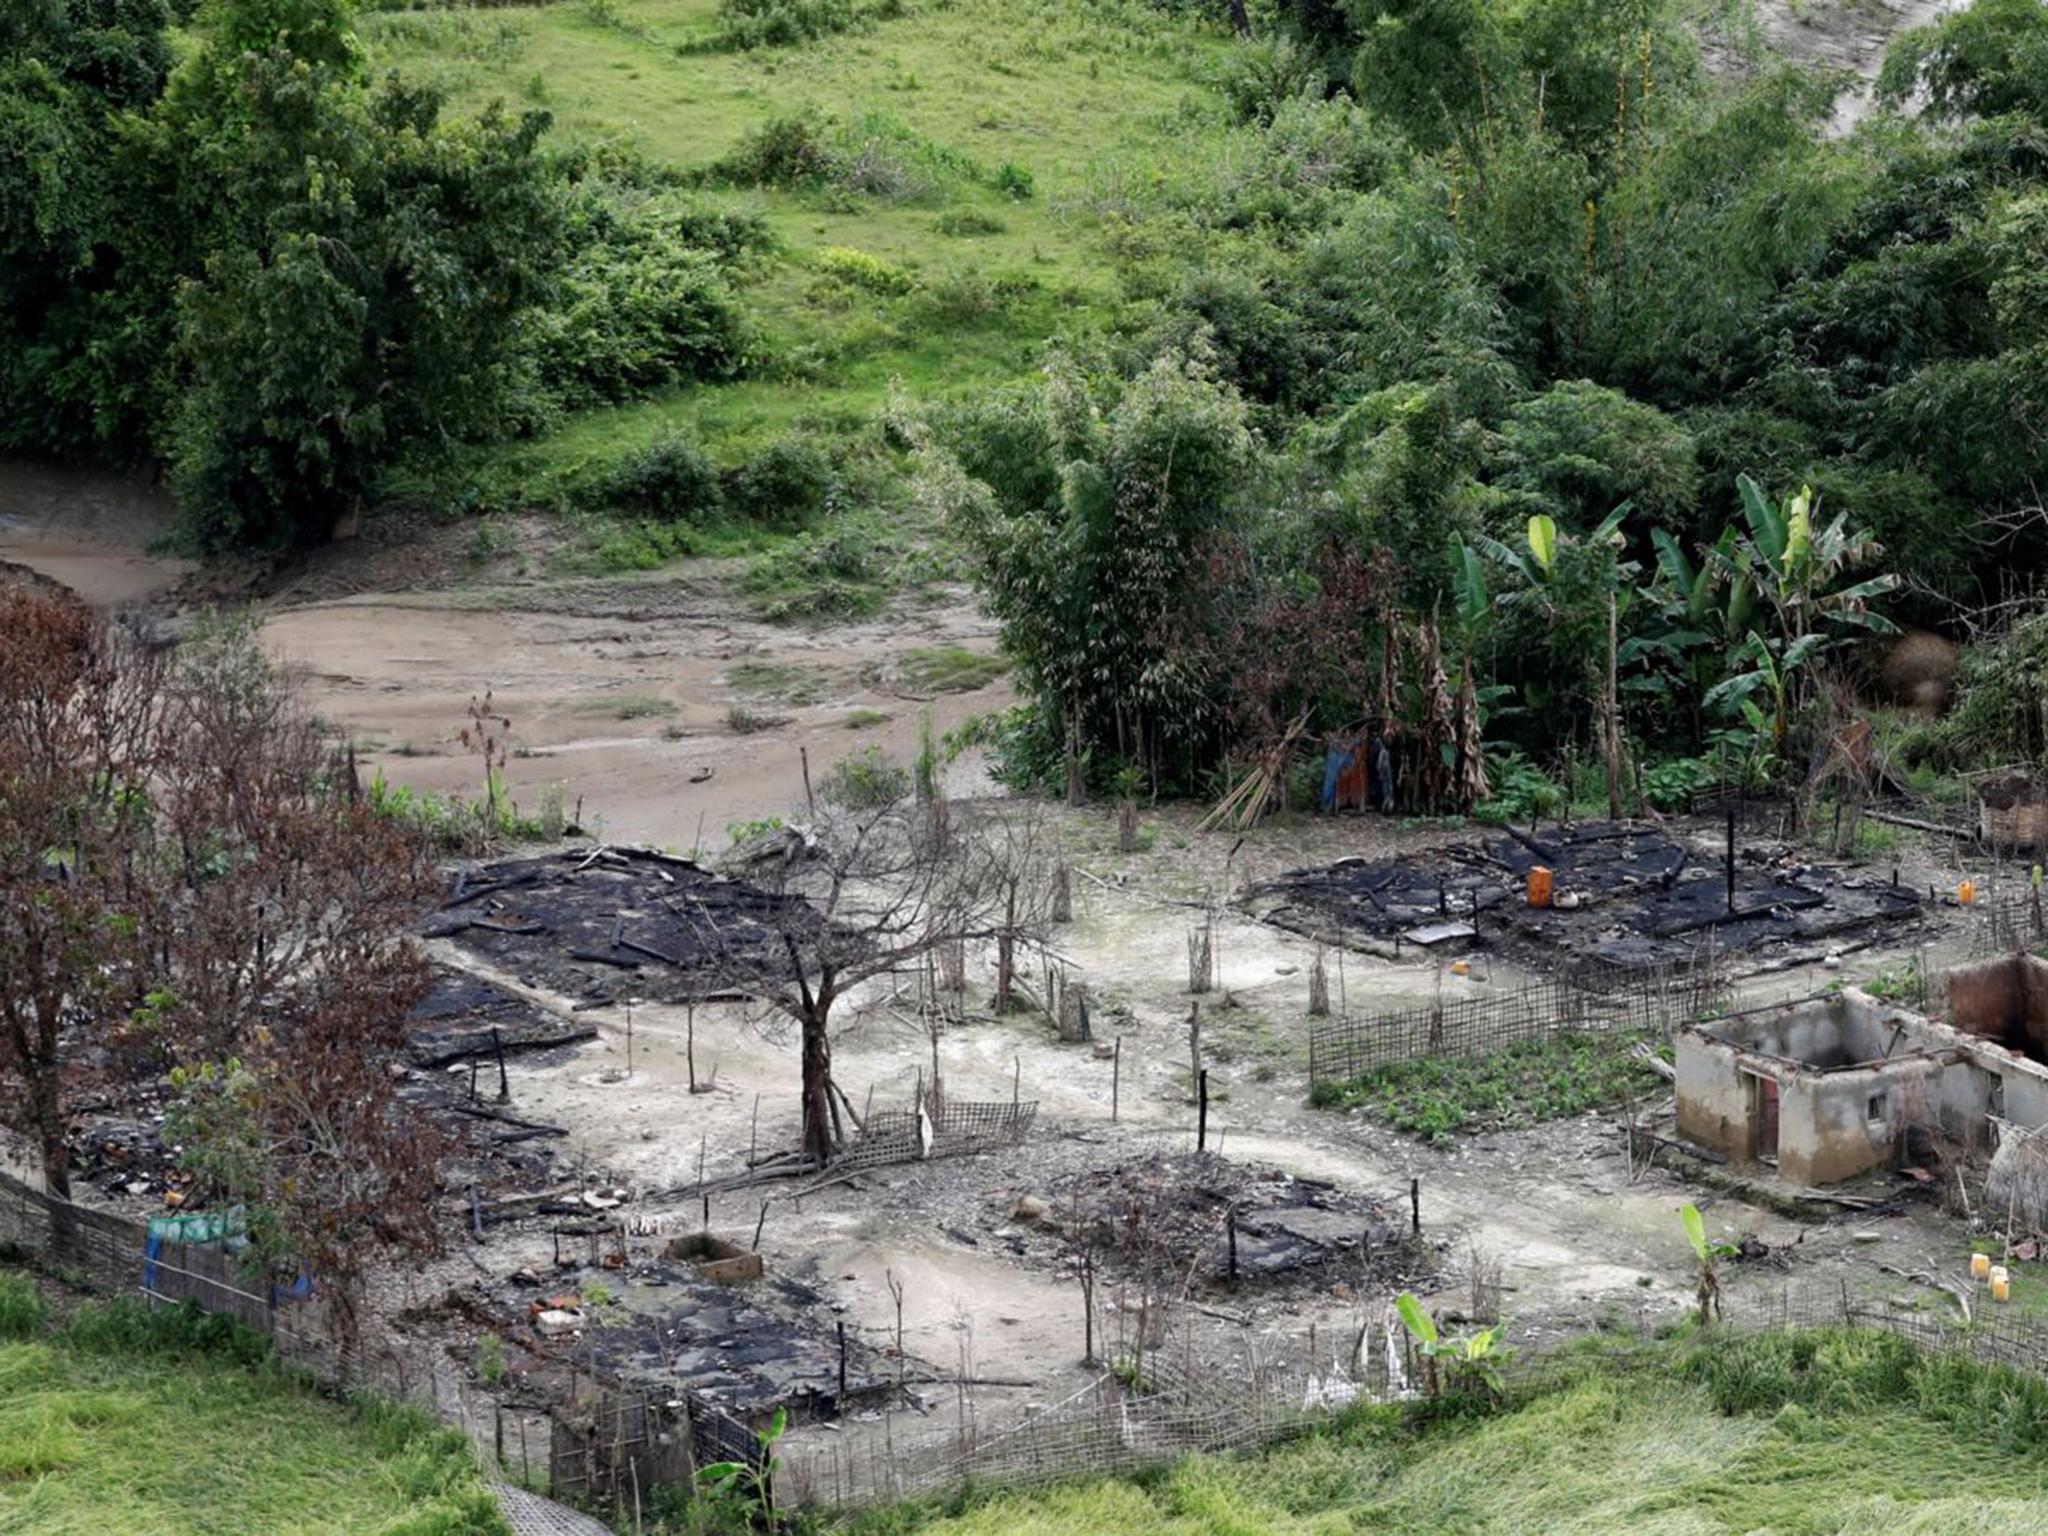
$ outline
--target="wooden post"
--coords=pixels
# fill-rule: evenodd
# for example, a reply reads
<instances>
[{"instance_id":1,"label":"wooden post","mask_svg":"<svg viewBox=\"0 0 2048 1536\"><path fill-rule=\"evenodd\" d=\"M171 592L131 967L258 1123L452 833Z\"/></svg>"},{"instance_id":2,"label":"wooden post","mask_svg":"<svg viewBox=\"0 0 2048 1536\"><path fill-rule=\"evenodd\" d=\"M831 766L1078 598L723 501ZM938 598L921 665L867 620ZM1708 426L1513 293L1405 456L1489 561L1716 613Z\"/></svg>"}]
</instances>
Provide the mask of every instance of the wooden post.
<instances>
[{"instance_id":1,"label":"wooden post","mask_svg":"<svg viewBox=\"0 0 2048 1536\"><path fill-rule=\"evenodd\" d=\"M1618 691L1618 630L1616 596L1611 586L1607 596L1607 654L1605 720L1605 751L1607 771L1608 804L1610 820L1618 822L1622 819L1621 780L1622 773Z\"/></svg>"},{"instance_id":2,"label":"wooden post","mask_svg":"<svg viewBox=\"0 0 2048 1536\"><path fill-rule=\"evenodd\" d=\"M1231 1283L1235 1284L1238 1278L1238 1247L1235 1208L1234 1204L1227 1208L1226 1216L1228 1240L1228 1277Z\"/></svg>"},{"instance_id":3,"label":"wooden post","mask_svg":"<svg viewBox=\"0 0 2048 1536\"><path fill-rule=\"evenodd\" d=\"M498 1086L497 1103L509 1103L511 1099L506 1069L505 1051L499 1029L495 1024L492 1028L492 1040L499 1081Z\"/></svg>"},{"instance_id":4,"label":"wooden post","mask_svg":"<svg viewBox=\"0 0 2048 1536\"><path fill-rule=\"evenodd\" d=\"M1117 1124L1119 1119L1120 1084L1121 1036L1120 1033L1115 1040L1113 1056L1112 1099L1112 1123Z\"/></svg>"},{"instance_id":5,"label":"wooden post","mask_svg":"<svg viewBox=\"0 0 2048 1536\"><path fill-rule=\"evenodd\" d=\"M1735 810L1732 804L1726 807L1725 872L1727 912L1732 915L1736 909L1735 891L1736 883L1736 843Z\"/></svg>"},{"instance_id":6,"label":"wooden post","mask_svg":"<svg viewBox=\"0 0 2048 1536\"><path fill-rule=\"evenodd\" d=\"M752 1244L752 1250L758 1253L767 1213L769 1209L769 1201L764 1199L761 1204L757 1225Z\"/></svg>"},{"instance_id":7,"label":"wooden post","mask_svg":"<svg viewBox=\"0 0 2048 1536\"><path fill-rule=\"evenodd\" d=\"M1208 1082L1208 1073L1203 1069L1199 1074L1197 1082L1198 1114L1198 1127L1197 1152L1205 1151L1209 1101Z\"/></svg>"},{"instance_id":8,"label":"wooden post","mask_svg":"<svg viewBox=\"0 0 2048 1536\"><path fill-rule=\"evenodd\" d=\"M836 1325L838 1350L838 1393L842 1404L847 1394L847 1345L845 1324L840 1320Z\"/></svg>"},{"instance_id":9,"label":"wooden post","mask_svg":"<svg viewBox=\"0 0 2048 1536\"><path fill-rule=\"evenodd\" d=\"M1414 1236L1420 1236L1422 1229L1420 1217L1419 1192L1419 1178L1411 1178L1411 1231Z\"/></svg>"},{"instance_id":10,"label":"wooden post","mask_svg":"<svg viewBox=\"0 0 2048 1536\"><path fill-rule=\"evenodd\" d=\"M1092 1267L1092 1254L1084 1250L1080 1272L1080 1283L1082 1288L1084 1308L1084 1364L1091 1365L1095 1362L1093 1327L1093 1297L1094 1279Z\"/></svg>"}]
</instances>

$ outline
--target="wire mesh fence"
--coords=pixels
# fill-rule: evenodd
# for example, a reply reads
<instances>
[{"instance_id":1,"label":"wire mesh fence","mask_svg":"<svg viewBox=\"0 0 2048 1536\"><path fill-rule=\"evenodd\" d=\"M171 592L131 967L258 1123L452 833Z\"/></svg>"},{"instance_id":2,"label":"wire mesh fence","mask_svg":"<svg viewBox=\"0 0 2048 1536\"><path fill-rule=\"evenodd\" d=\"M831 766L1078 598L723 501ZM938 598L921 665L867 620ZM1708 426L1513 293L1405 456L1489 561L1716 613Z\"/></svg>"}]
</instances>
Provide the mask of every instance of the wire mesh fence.
<instances>
[{"instance_id":1,"label":"wire mesh fence","mask_svg":"<svg viewBox=\"0 0 2048 1536\"><path fill-rule=\"evenodd\" d=\"M1258 1451L1328 1427L1356 1404L1415 1401L1427 1394L1425 1362L1389 1309L1336 1339L1309 1330L1290 1338L1267 1332L1225 1370L1196 1343L1200 1319L1192 1312L1176 1316L1160 1341L1142 1356L1126 1355L1066 1398L1008 1422L984 1425L969 1420L934 1429L911 1415L888 1414L872 1434L783 1449L777 1493L785 1504L849 1508L974 1489L1019 1489L1163 1466L1187 1455ZM2048 1328L2016 1312L1963 1324L1962 1320L1873 1302L1835 1286L1816 1284L1729 1298L1714 1327L1724 1335L1845 1327L1890 1333L1927 1352L1965 1357L1979 1364L2048 1377ZM1508 1403L1525 1402L1593 1371L1669 1370L1668 1311L1603 1321L1603 1349L1589 1357L1574 1336L1513 1350L1496 1369L1495 1386Z\"/></svg>"},{"instance_id":2,"label":"wire mesh fence","mask_svg":"<svg viewBox=\"0 0 2048 1536\"><path fill-rule=\"evenodd\" d=\"M1581 1033L1667 1032L1674 1023L1714 1011L1725 999L1726 992L1713 965L1703 964L1651 973L1619 986L1590 986L1575 976L1550 977L1523 988L1368 1015L1331 1017L1311 1022L1309 1040L1309 1085L1349 1081L1377 1069L1425 1057L1486 1055L1523 1042Z\"/></svg>"},{"instance_id":3,"label":"wire mesh fence","mask_svg":"<svg viewBox=\"0 0 2048 1536\"><path fill-rule=\"evenodd\" d=\"M977 1153L1022 1142L1036 1118L1037 1101L964 1102L924 1093L915 1109L875 1110L867 1116L860 1136L831 1164L830 1175L836 1178L850 1170Z\"/></svg>"},{"instance_id":4,"label":"wire mesh fence","mask_svg":"<svg viewBox=\"0 0 2048 1536\"><path fill-rule=\"evenodd\" d=\"M1166 1308L1156 1333L1142 1328L1124 1341L1115 1363L1062 1400L1005 1421L978 1414L966 1383L949 1422L900 1411L779 1449L773 1481L781 1504L849 1508L981 1487L1029 1487L1162 1465L1190 1454L1257 1450L1320 1429L1358 1402L1400 1403L1424 1395L1425 1371L1412 1343L1388 1306L1347 1332L1219 1329L1212 1313L1193 1308ZM273 1338L280 1355L325 1381L361 1386L422 1407L466 1429L506 1481L626 1515L650 1505L658 1488L691 1486L699 1467L730 1460L764 1471L768 1453L753 1426L682 1391L624 1387L592 1376L577 1384L568 1402L520 1405L473 1392L450 1361L391 1337L365 1337L345 1349L316 1299L251 1288L227 1254L189 1244L150 1252L146 1224L53 1199L0 1173L0 1241L37 1253L92 1289L182 1301L248 1322ZM1849 1326L1892 1334L1923 1350L2048 1377L2048 1326L2021 1311L1959 1316L1899 1308L1829 1285L1790 1286L1727 1299L1718 1327L1730 1333ZM1593 1367L1564 1337L1513 1353L1499 1370L1498 1387L1512 1401L1540 1394ZM1599 1370L1668 1365L1657 1347L1671 1315L1648 1312L1603 1320ZM558 1520L563 1512L535 1504L536 1519Z\"/></svg>"},{"instance_id":5,"label":"wire mesh fence","mask_svg":"<svg viewBox=\"0 0 2048 1536\"><path fill-rule=\"evenodd\" d=\"M212 1315L227 1317L269 1338L278 1356L328 1387L370 1390L392 1400L416 1405L462 1428L479 1446L488 1446L493 1407L471 1388L465 1372L433 1345L392 1334L368 1320L358 1320L308 1282L286 1287L255 1278L237 1253L217 1236L201 1241L181 1241L174 1223L144 1221L60 1199L0 1170L0 1246L25 1254L80 1289L162 1305L189 1303Z\"/></svg>"}]
</instances>

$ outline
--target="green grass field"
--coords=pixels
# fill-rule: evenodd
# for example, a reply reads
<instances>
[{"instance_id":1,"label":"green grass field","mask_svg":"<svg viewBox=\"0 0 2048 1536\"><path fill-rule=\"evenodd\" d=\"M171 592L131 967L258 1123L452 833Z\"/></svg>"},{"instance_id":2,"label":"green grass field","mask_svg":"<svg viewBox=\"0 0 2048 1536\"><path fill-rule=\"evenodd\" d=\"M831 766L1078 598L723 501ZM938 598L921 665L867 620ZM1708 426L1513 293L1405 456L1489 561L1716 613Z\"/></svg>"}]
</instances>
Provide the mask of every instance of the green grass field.
<instances>
[{"instance_id":1,"label":"green grass field","mask_svg":"<svg viewBox=\"0 0 2048 1536\"><path fill-rule=\"evenodd\" d=\"M352 1407L320 1395L259 1357L255 1340L194 1316L141 1312L126 1304L85 1310L60 1332L44 1333L23 1277L0 1270L0 1531L23 1536L510 1536L461 1438L408 1411L372 1405Z\"/></svg>"},{"instance_id":2,"label":"green grass field","mask_svg":"<svg viewBox=\"0 0 2048 1536\"><path fill-rule=\"evenodd\" d=\"M1219 29L1130 0L913 0L903 15L805 44L733 52L696 49L717 30L716 0L565 0L547 6L368 13L359 22L373 65L441 86L458 114L503 101L510 110L547 109L561 142L623 145L655 164L703 172L769 120L811 110L846 135L891 145L917 172L908 188L880 193L770 189L709 191L765 218L780 247L746 289L749 306L768 337L769 365L735 384L682 388L644 402L579 414L533 442L492 450L492 474L540 488L679 426L692 429L726 459L791 428L842 432L871 420L897 386L920 402L1027 376L1049 338L1114 297L1101 240L1121 206L1229 143L1228 115L1210 82L1229 43ZM890 293L827 280L831 248L863 251L907 275L908 290ZM1029 175L1030 195L1016 197L997 184L1006 165Z\"/></svg>"},{"instance_id":3,"label":"green grass field","mask_svg":"<svg viewBox=\"0 0 2048 1536\"><path fill-rule=\"evenodd\" d=\"M996 1499L958 1514L876 1517L867 1530L959 1536L1315 1536L1720 1536L1767 1532L1780 1536L2019 1536L2048 1529L2048 1389L1999 1372L1920 1357L1900 1341L1877 1335L1802 1334L1751 1338L1656 1352L1623 1375L1592 1365L1584 1378L1499 1415L1442 1422L1421 1430L1385 1413L1263 1458L1195 1458L1154 1479L1083 1484L1041 1494Z\"/></svg>"}]
</instances>

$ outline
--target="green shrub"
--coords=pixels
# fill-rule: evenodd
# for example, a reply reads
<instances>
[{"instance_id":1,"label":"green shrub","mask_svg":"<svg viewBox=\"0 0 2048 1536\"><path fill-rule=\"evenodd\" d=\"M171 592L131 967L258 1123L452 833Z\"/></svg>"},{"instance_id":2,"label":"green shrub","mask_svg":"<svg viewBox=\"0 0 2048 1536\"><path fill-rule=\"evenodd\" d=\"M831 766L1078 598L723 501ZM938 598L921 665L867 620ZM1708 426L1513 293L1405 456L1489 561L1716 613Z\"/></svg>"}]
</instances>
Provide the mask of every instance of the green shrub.
<instances>
[{"instance_id":1,"label":"green shrub","mask_svg":"<svg viewBox=\"0 0 2048 1536\"><path fill-rule=\"evenodd\" d=\"M839 480L830 458L818 444L808 438L793 436L780 437L728 474L725 484L726 503L734 514L775 527L802 527L825 512L837 489Z\"/></svg>"},{"instance_id":2,"label":"green shrub","mask_svg":"<svg viewBox=\"0 0 2048 1536\"><path fill-rule=\"evenodd\" d=\"M1658 811L1677 813L1689 810L1694 799L1718 783L1718 775L1714 765L1701 758L1678 758L1647 765L1641 769L1642 796Z\"/></svg>"},{"instance_id":3,"label":"green shrub","mask_svg":"<svg viewBox=\"0 0 2048 1536\"><path fill-rule=\"evenodd\" d=\"M850 0L720 0L721 45L740 50L762 47L788 46L844 31L853 24L857 14Z\"/></svg>"},{"instance_id":4,"label":"green shrub","mask_svg":"<svg viewBox=\"0 0 2048 1536\"><path fill-rule=\"evenodd\" d=\"M792 188L821 184L840 171L842 160L828 139L825 121L814 109L774 117L747 133L737 146L713 167L714 176L741 186Z\"/></svg>"},{"instance_id":5,"label":"green shrub","mask_svg":"<svg viewBox=\"0 0 2048 1536\"><path fill-rule=\"evenodd\" d=\"M1035 191L1035 179L1030 171L1011 162L1005 162L995 174L992 184L996 190L1015 200L1022 201L1031 198Z\"/></svg>"},{"instance_id":6,"label":"green shrub","mask_svg":"<svg viewBox=\"0 0 2048 1536\"><path fill-rule=\"evenodd\" d=\"M1234 115L1239 122L1269 123L1287 102L1300 98L1321 98L1326 81L1322 68L1309 54L1284 35L1273 39L1246 43L1232 49L1217 82Z\"/></svg>"},{"instance_id":7,"label":"green shrub","mask_svg":"<svg viewBox=\"0 0 2048 1536\"><path fill-rule=\"evenodd\" d=\"M601 503L632 509L660 519L702 522L716 515L724 502L719 474L699 443L682 433L670 433L623 459L598 481L594 494Z\"/></svg>"},{"instance_id":8,"label":"green shrub","mask_svg":"<svg viewBox=\"0 0 2048 1536\"><path fill-rule=\"evenodd\" d=\"M813 264L821 271L867 291L885 295L898 295L910 292L916 283L907 272L867 252L844 246L826 246L813 253Z\"/></svg>"},{"instance_id":9,"label":"green shrub","mask_svg":"<svg viewBox=\"0 0 2048 1536\"><path fill-rule=\"evenodd\" d=\"M0 1339L19 1339L36 1337L42 1332L46 1318L46 1308L40 1293L31 1277L23 1272L0 1270Z\"/></svg>"},{"instance_id":10,"label":"green shrub","mask_svg":"<svg viewBox=\"0 0 2048 1536\"><path fill-rule=\"evenodd\" d=\"M1007 226L999 219L971 210L953 210L941 214L934 222L934 230L945 237L963 238L998 235L1006 232Z\"/></svg>"},{"instance_id":11,"label":"green shrub","mask_svg":"<svg viewBox=\"0 0 2048 1536\"><path fill-rule=\"evenodd\" d=\"M938 324L953 326L969 325L1003 312L1005 296L1000 286L978 271L947 273L929 285L920 303L920 310Z\"/></svg>"},{"instance_id":12,"label":"green shrub","mask_svg":"<svg viewBox=\"0 0 2048 1536\"><path fill-rule=\"evenodd\" d=\"M847 810L858 811L880 809L906 797L911 789L909 770L886 759L877 747L871 746L862 752L839 760L825 776L818 792L829 802Z\"/></svg>"},{"instance_id":13,"label":"green shrub","mask_svg":"<svg viewBox=\"0 0 2048 1536\"><path fill-rule=\"evenodd\" d=\"M1556 816L1564 810L1565 793L1551 777L1538 769L1519 749L1510 747L1489 749L1487 771L1493 795L1473 809L1474 820L1492 823L1533 821Z\"/></svg>"},{"instance_id":14,"label":"green shrub","mask_svg":"<svg viewBox=\"0 0 2048 1536\"><path fill-rule=\"evenodd\" d=\"M865 530L843 524L827 531L805 534L758 558L750 565L743 583L749 593L760 601L765 616L777 622L795 619L849 619L870 616L882 608L884 573L874 554L874 540Z\"/></svg>"},{"instance_id":15,"label":"green shrub","mask_svg":"<svg viewBox=\"0 0 2048 1536\"><path fill-rule=\"evenodd\" d=\"M686 522L633 519L609 523L586 555L576 562L582 569L599 574L656 570L693 549L693 525Z\"/></svg>"},{"instance_id":16,"label":"green shrub","mask_svg":"<svg viewBox=\"0 0 2048 1536\"><path fill-rule=\"evenodd\" d=\"M2048 611L2022 618L1998 638L1965 649L1958 668L1956 706L1939 730L1956 761L1963 764L2048 763Z\"/></svg>"},{"instance_id":17,"label":"green shrub","mask_svg":"<svg viewBox=\"0 0 2048 1536\"><path fill-rule=\"evenodd\" d=\"M686 247L667 233L647 232L641 237L593 243L568 264L555 303L523 315L523 348L544 387L565 405L579 407L624 400L658 387L691 380L732 378L746 371L758 358L759 342L716 254Z\"/></svg>"}]
</instances>

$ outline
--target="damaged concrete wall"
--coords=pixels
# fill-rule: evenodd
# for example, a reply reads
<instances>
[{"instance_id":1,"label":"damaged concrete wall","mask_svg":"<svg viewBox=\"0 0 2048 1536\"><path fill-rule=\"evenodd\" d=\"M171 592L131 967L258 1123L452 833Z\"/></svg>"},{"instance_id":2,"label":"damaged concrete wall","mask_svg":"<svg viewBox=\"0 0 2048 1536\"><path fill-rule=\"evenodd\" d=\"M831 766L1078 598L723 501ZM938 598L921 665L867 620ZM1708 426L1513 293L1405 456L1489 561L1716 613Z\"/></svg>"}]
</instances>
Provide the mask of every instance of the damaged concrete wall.
<instances>
[{"instance_id":1,"label":"damaged concrete wall","mask_svg":"<svg viewBox=\"0 0 2048 1536\"><path fill-rule=\"evenodd\" d=\"M1945 978L1951 1027L1938 1024L1927 1026L1961 1045L1967 1064L1945 1083L1945 1108L1972 1131L1990 1114L2027 1128L2048 1127L2048 963L2030 954L2022 953L1950 969Z\"/></svg>"},{"instance_id":2,"label":"damaged concrete wall","mask_svg":"<svg viewBox=\"0 0 2048 1536\"><path fill-rule=\"evenodd\" d=\"M1838 1182L1887 1164L1914 1117L1914 1100L1925 1103L1929 1115L1939 1098L1942 1063L1936 1058L1917 1056L1868 1066L1797 1074L1782 1082L1778 1150L1780 1173L1789 1180L1810 1186Z\"/></svg>"},{"instance_id":3,"label":"damaged concrete wall","mask_svg":"<svg viewBox=\"0 0 2048 1536\"><path fill-rule=\"evenodd\" d=\"M1775 1156L1782 1176L1801 1184L1833 1183L1887 1163L1910 1125L1934 1121L1945 1112L1946 1070L1955 1053L1944 1048L1949 1033L1851 988L1838 995L1730 1018L1679 1034L1674 1056L1680 1134L1741 1164Z\"/></svg>"},{"instance_id":4,"label":"damaged concrete wall","mask_svg":"<svg viewBox=\"0 0 2048 1536\"><path fill-rule=\"evenodd\" d=\"M2048 960L2023 952L1953 969L1947 973L1946 983L1951 1023L1963 1032L1995 1039L2012 1050L2048 1062Z\"/></svg>"},{"instance_id":5,"label":"damaged concrete wall","mask_svg":"<svg viewBox=\"0 0 2048 1536\"><path fill-rule=\"evenodd\" d=\"M1918 1016L1905 1014L1855 988L1846 988L1836 994L1717 1021L1709 1026L1712 1033L1741 1047L1821 1070L1849 1066L1898 1054L1907 1029Z\"/></svg>"},{"instance_id":6,"label":"damaged concrete wall","mask_svg":"<svg viewBox=\"0 0 2048 1536\"><path fill-rule=\"evenodd\" d=\"M1731 1046L1712 1040L1696 1030L1683 1030L1674 1041L1675 1088L1678 1132L1682 1137L1738 1163L1748 1162L1753 1156L1750 1090L1738 1065L1739 1053Z\"/></svg>"}]
</instances>

